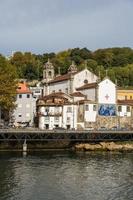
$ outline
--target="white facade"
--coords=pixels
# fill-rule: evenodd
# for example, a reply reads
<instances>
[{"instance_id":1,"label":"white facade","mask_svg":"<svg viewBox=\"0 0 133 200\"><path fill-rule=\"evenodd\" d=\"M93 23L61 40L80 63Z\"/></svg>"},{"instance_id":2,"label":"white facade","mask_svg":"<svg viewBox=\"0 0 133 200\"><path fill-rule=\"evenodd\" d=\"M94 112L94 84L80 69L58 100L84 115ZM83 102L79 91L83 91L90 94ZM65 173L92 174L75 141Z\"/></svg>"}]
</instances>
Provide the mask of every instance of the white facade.
<instances>
[{"instance_id":1,"label":"white facade","mask_svg":"<svg viewBox=\"0 0 133 200\"><path fill-rule=\"evenodd\" d=\"M48 86L48 94L51 94L53 92L59 92L60 91L66 93L70 93L70 81L68 80L66 80L64 81L52 83Z\"/></svg>"},{"instance_id":2,"label":"white facade","mask_svg":"<svg viewBox=\"0 0 133 200\"><path fill-rule=\"evenodd\" d=\"M87 99L92 101L96 101L96 88L91 88L87 89L78 90L83 93L81 94L84 94L87 98Z\"/></svg>"},{"instance_id":3,"label":"white facade","mask_svg":"<svg viewBox=\"0 0 133 200\"><path fill-rule=\"evenodd\" d=\"M111 81L107 78L105 79L98 84L98 103L101 104L116 104L116 85Z\"/></svg>"},{"instance_id":4,"label":"white facade","mask_svg":"<svg viewBox=\"0 0 133 200\"><path fill-rule=\"evenodd\" d=\"M35 86L37 87L30 87L30 89L33 95L33 97L37 99L43 95L43 87L39 86Z\"/></svg>"},{"instance_id":5,"label":"white facade","mask_svg":"<svg viewBox=\"0 0 133 200\"><path fill-rule=\"evenodd\" d=\"M131 117L131 106L127 105L118 105L118 116L123 117Z\"/></svg>"},{"instance_id":6,"label":"white facade","mask_svg":"<svg viewBox=\"0 0 133 200\"><path fill-rule=\"evenodd\" d=\"M55 106L44 106L40 107L39 114L40 114L39 119L39 129L43 129L42 130L46 129L53 130L54 128L61 127L67 129L77 129L77 105L73 105L69 104L71 105L65 105L57 107Z\"/></svg>"},{"instance_id":7,"label":"white facade","mask_svg":"<svg viewBox=\"0 0 133 200\"><path fill-rule=\"evenodd\" d=\"M76 92L76 88L83 86L85 83L85 82L89 83L96 82L98 78L98 77L87 69L85 69L81 71L74 74L72 74L71 78L69 78L66 80L57 81L53 82L49 82L47 88L48 95L49 94L53 92L57 92L62 91L62 92L70 94L71 93ZM44 86L44 94L47 92L45 92L46 90L46 86Z\"/></svg>"},{"instance_id":8,"label":"white facade","mask_svg":"<svg viewBox=\"0 0 133 200\"><path fill-rule=\"evenodd\" d=\"M77 129L77 105L73 105L75 104L71 105L64 105L63 108L63 128L68 129Z\"/></svg>"},{"instance_id":9,"label":"white facade","mask_svg":"<svg viewBox=\"0 0 133 200\"><path fill-rule=\"evenodd\" d=\"M85 69L80 72L74 75L73 85L73 89L74 91L72 92L75 92L77 87L80 87L84 85L86 83L84 82L92 83L96 82L98 78L95 74L91 72L87 69Z\"/></svg>"},{"instance_id":10,"label":"white facade","mask_svg":"<svg viewBox=\"0 0 133 200\"><path fill-rule=\"evenodd\" d=\"M30 122L28 123L31 125L33 125L34 118L36 111L36 101L33 97L32 94L28 93L30 94L17 94L16 103L16 107L13 114L14 118L14 122L16 126L18 124L20 125L26 123Z\"/></svg>"},{"instance_id":11,"label":"white facade","mask_svg":"<svg viewBox=\"0 0 133 200\"><path fill-rule=\"evenodd\" d=\"M86 122L96 122L97 110L97 105L95 104L87 104L87 103L83 106L85 106L84 119Z\"/></svg>"},{"instance_id":12,"label":"white facade","mask_svg":"<svg viewBox=\"0 0 133 200\"><path fill-rule=\"evenodd\" d=\"M39 128L43 130L44 129L49 129L51 130L57 127L62 127L62 106L54 107L56 106L42 106L41 108L40 106L39 114L40 112L39 123Z\"/></svg>"}]
</instances>

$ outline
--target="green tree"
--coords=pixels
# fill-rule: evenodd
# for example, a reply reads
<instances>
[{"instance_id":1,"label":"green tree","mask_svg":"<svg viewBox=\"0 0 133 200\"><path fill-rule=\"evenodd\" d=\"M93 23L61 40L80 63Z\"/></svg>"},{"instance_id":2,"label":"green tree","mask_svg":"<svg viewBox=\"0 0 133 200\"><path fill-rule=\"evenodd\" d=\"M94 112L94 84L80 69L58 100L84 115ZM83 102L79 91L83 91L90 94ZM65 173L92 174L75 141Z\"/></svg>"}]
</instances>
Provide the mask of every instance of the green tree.
<instances>
[{"instance_id":1,"label":"green tree","mask_svg":"<svg viewBox=\"0 0 133 200\"><path fill-rule=\"evenodd\" d=\"M8 113L13 110L15 106L14 102L15 102L16 93L17 79L17 75L15 67L10 64L3 56L0 56L0 106L1 110L4 110L4 113Z\"/></svg>"}]
</instances>

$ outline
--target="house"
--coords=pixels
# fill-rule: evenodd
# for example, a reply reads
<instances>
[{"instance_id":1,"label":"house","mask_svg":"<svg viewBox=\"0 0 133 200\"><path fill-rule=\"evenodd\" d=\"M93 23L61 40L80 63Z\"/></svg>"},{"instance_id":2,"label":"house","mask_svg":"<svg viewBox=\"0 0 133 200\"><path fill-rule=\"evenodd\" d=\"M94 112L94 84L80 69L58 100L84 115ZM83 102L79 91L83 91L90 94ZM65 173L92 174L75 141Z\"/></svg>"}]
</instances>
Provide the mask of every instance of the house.
<instances>
[{"instance_id":1,"label":"house","mask_svg":"<svg viewBox=\"0 0 133 200\"><path fill-rule=\"evenodd\" d=\"M38 121L38 125L40 129L48 129L53 130L54 128L61 127L67 129L73 129L71 128L77 129L77 107L76 103L73 102L73 98L69 95L66 94L62 92L57 92L59 93L52 93L37 100L37 107Z\"/></svg>"},{"instance_id":2,"label":"house","mask_svg":"<svg viewBox=\"0 0 133 200\"><path fill-rule=\"evenodd\" d=\"M77 128L80 129L85 129L92 130L96 128L97 111L97 103L93 101L89 100L80 100L78 103L78 107L77 122Z\"/></svg>"},{"instance_id":3,"label":"house","mask_svg":"<svg viewBox=\"0 0 133 200\"><path fill-rule=\"evenodd\" d=\"M128 89L118 88L117 91L117 99L122 100L133 100L133 90L132 89Z\"/></svg>"},{"instance_id":4,"label":"house","mask_svg":"<svg viewBox=\"0 0 133 200\"><path fill-rule=\"evenodd\" d=\"M33 125L35 112L36 112L36 102L35 97L34 99L31 91L28 87L26 83L27 82L22 82L18 84L16 100L16 107L13 114L14 118L14 123L17 127L18 126Z\"/></svg>"}]
</instances>

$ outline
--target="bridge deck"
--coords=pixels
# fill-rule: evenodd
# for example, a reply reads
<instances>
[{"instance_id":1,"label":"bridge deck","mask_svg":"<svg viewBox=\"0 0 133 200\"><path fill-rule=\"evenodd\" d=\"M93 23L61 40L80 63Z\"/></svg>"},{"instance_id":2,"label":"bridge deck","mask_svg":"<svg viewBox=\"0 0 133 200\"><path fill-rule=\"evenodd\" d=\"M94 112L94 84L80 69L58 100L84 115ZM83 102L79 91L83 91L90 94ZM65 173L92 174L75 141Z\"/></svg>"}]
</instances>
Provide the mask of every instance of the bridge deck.
<instances>
[{"instance_id":1,"label":"bridge deck","mask_svg":"<svg viewBox=\"0 0 133 200\"><path fill-rule=\"evenodd\" d=\"M17 130L19 129L0 129L0 142L5 141L24 141L25 139L28 141L72 141L78 142L82 141L86 142L88 141L92 142L105 141L133 141L133 131L126 131L128 130L120 131L107 130L101 131L74 131L70 130L68 131L64 130L56 131L52 131L48 130L48 131L23 129Z\"/></svg>"}]
</instances>

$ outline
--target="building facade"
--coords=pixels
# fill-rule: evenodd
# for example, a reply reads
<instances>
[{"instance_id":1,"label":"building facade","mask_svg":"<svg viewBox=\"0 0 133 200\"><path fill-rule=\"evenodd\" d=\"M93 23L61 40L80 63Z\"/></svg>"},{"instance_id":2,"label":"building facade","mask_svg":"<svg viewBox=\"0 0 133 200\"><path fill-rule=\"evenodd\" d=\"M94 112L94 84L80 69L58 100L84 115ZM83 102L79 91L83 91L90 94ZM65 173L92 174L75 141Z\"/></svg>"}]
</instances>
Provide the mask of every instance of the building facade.
<instances>
[{"instance_id":1,"label":"building facade","mask_svg":"<svg viewBox=\"0 0 133 200\"><path fill-rule=\"evenodd\" d=\"M16 107L13 114L14 120L14 125L17 126L33 125L34 121L34 116L36 112L36 101L33 97L32 93L25 82L18 84L16 100Z\"/></svg>"}]
</instances>

